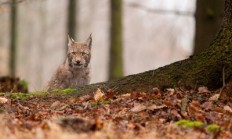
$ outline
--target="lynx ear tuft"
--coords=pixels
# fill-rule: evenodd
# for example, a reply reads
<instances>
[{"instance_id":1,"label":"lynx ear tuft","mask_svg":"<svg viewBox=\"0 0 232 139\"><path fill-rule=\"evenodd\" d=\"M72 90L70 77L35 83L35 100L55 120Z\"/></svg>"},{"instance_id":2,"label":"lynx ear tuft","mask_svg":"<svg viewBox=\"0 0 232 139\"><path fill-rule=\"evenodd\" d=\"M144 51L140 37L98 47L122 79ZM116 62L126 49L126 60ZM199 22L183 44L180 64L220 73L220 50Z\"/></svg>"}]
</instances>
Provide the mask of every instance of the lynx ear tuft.
<instances>
[{"instance_id":1,"label":"lynx ear tuft","mask_svg":"<svg viewBox=\"0 0 232 139\"><path fill-rule=\"evenodd\" d=\"M68 34L68 46L71 46L72 43L75 42Z\"/></svg>"},{"instance_id":2,"label":"lynx ear tuft","mask_svg":"<svg viewBox=\"0 0 232 139\"><path fill-rule=\"evenodd\" d=\"M86 41L87 47L89 47L89 49L91 49L92 43L92 32L89 37L88 37Z\"/></svg>"}]
</instances>

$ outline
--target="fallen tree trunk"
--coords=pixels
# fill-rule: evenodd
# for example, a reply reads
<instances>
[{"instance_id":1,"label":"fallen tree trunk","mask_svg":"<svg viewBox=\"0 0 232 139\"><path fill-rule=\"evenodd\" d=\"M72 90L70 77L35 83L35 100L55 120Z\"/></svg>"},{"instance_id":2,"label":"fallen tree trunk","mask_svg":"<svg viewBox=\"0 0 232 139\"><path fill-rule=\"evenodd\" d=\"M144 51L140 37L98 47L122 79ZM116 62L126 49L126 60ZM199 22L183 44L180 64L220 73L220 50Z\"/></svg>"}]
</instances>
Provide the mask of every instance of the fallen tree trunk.
<instances>
[{"instance_id":1,"label":"fallen tree trunk","mask_svg":"<svg viewBox=\"0 0 232 139\"><path fill-rule=\"evenodd\" d=\"M232 21L232 4L231 0L226 0L225 7L225 14L223 19L223 23L220 30L211 45L209 49L197 55L191 56L190 58L153 70L138 74L127 76L118 80L114 80L106 82L88 85L80 88L78 90L75 94L79 96L85 93L91 92L98 88L104 90L113 89L117 93L122 93L136 91L148 91L153 88L157 87L161 89L169 87L175 87L180 86L190 88L196 88L200 86L206 86L211 89L222 87L223 80L225 80L227 82L232 80ZM222 78L223 70L224 72L224 79Z\"/></svg>"}]
</instances>

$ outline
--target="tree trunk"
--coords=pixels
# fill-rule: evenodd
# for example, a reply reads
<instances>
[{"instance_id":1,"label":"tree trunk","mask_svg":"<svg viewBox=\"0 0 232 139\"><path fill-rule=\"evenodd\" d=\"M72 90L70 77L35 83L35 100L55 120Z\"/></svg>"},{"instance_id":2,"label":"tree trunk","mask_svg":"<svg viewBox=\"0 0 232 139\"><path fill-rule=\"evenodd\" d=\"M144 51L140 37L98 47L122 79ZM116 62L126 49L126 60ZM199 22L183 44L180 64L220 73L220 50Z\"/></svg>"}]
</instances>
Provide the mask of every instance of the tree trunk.
<instances>
[{"instance_id":1,"label":"tree trunk","mask_svg":"<svg viewBox=\"0 0 232 139\"><path fill-rule=\"evenodd\" d=\"M109 69L109 79L117 79L123 76L123 72L122 47L122 0L112 0L110 1L111 9L111 23L110 36L111 34L110 41L110 52Z\"/></svg>"},{"instance_id":2,"label":"tree trunk","mask_svg":"<svg viewBox=\"0 0 232 139\"><path fill-rule=\"evenodd\" d=\"M148 91L153 88L157 87L161 89L169 87L174 87L179 86L183 87L196 88L200 86L206 86L210 89L221 88L223 83L222 74L223 68L225 72L225 82L232 81L232 0L226 0L225 5L225 14L223 19L223 23L219 32L209 48L205 51L197 55L195 55L185 60L179 61L164 67L138 74L134 75L127 76L121 79L96 84L88 85L78 89L77 93L74 94L78 96L84 93L93 92L95 89L100 88L105 91L105 90L112 89L117 93L123 93L137 91Z\"/></svg>"},{"instance_id":3,"label":"tree trunk","mask_svg":"<svg viewBox=\"0 0 232 139\"><path fill-rule=\"evenodd\" d=\"M16 39L17 31L17 2L16 0L12 0L11 6L11 10L10 19L11 24L10 41L10 49L9 54L10 58L9 62L10 76L15 77L16 71L16 45L17 37Z\"/></svg>"},{"instance_id":4,"label":"tree trunk","mask_svg":"<svg viewBox=\"0 0 232 139\"><path fill-rule=\"evenodd\" d=\"M222 19L224 3L224 0L197 0L196 19L196 28L195 43L194 54L198 54L203 51L207 49L214 38L216 33L219 31Z\"/></svg>"},{"instance_id":5,"label":"tree trunk","mask_svg":"<svg viewBox=\"0 0 232 139\"><path fill-rule=\"evenodd\" d=\"M76 14L77 16L76 9L76 3L79 1L75 0L69 0L68 5L68 17L67 15L68 19L67 18L68 23L67 25L68 25L67 29L68 27L68 33L70 37L75 38L76 38ZM67 35L66 38L68 38ZM66 40L68 41L68 39ZM66 43L68 44L68 42ZM65 46L67 46L66 44ZM67 50L66 48L65 50Z\"/></svg>"}]
</instances>

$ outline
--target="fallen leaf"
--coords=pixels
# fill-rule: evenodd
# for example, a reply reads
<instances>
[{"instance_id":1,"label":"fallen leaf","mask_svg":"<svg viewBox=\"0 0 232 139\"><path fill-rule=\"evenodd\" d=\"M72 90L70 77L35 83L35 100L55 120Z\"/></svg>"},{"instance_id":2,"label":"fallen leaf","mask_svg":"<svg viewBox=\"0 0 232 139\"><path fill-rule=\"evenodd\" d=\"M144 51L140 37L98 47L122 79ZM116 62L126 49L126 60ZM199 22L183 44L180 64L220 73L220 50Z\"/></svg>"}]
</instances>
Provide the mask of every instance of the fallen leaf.
<instances>
[{"instance_id":1,"label":"fallen leaf","mask_svg":"<svg viewBox=\"0 0 232 139\"><path fill-rule=\"evenodd\" d=\"M7 102L9 100L3 97L0 97L0 104L3 104Z\"/></svg>"},{"instance_id":2,"label":"fallen leaf","mask_svg":"<svg viewBox=\"0 0 232 139\"><path fill-rule=\"evenodd\" d=\"M207 112L205 113L205 117L213 122L217 121L217 120L221 119L221 115L219 113L212 111L211 112Z\"/></svg>"},{"instance_id":3,"label":"fallen leaf","mask_svg":"<svg viewBox=\"0 0 232 139\"><path fill-rule=\"evenodd\" d=\"M232 111L231 107L227 106L224 106L223 109L228 112L232 113Z\"/></svg>"},{"instance_id":4,"label":"fallen leaf","mask_svg":"<svg viewBox=\"0 0 232 139\"><path fill-rule=\"evenodd\" d=\"M198 93L205 93L209 92L208 88L204 86L198 88Z\"/></svg>"},{"instance_id":5,"label":"fallen leaf","mask_svg":"<svg viewBox=\"0 0 232 139\"><path fill-rule=\"evenodd\" d=\"M175 105L176 104L174 104L171 102L167 100L164 100L163 103L164 104L169 107L171 107Z\"/></svg>"},{"instance_id":6,"label":"fallen leaf","mask_svg":"<svg viewBox=\"0 0 232 139\"><path fill-rule=\"evenodd\" d=\"M138 103L135 103L135 106L130 110L133 112L140 112L146 109L146 106L143 105Z\"/></svg>"},{"instance_id":7,"label":"fallen leaf","mask_svg":"<svg viewBox=\"0 0 232 139\"><path fill-rule=\"evenodd\" d=\"M168 107L166 105L162 105L158 106L156 105L152 105L146 108L149 110L155 110L164 108Z\"/></svg>"},{"instance_id":8,"label":"fallen leaf","mask_svg":"<svg viewBox=\"0 0 232 139\"><path fill-rule=\"evenodd\" d=\"M171 96L175 91L176 90L172 88L168 88L167 90L169 94L170 93Z\"/></svg>"},{"instance_id":9,"label":"fallen leaf","mask_svg":"<svg viewBox=\"0 0 232 139\"><path fill-rule=\"evenodd\" d=\"M201 107L205 109L205 110L209 110L212 109L213 105L212 102L206 102L202 104Z\"/></svg>"},{"instance_id":10,"label":"fallen leaf","mask_svg":"<svg viewBox=\"0 0 232 139\"><path fill-rule=\"evenodd\" d=\"M125 93L127 94L123 94L120 96L125 97L131 97L131 94L129 93Z\"/></svg>"},{"instance_id":11,"label":"fallen leaf","mask_svg":"<svg viewBox=\"0 0 232 139\"><path fill-rule=\"evenodd\" d=\"M88 132L98 130L97 127L98 126L100 126L95 124L98 124L95 120L95 122L88 120L82 119L84 118L74 117L66 117L61 119L58 122L58 123L61 127L62 128L68 131L70 131L78 133ZM99 125L100 124L101 124L100 122ZM101 126L100 127L101 129Z\"/></svg>"},{"instance_id":12,"label":"fallen leaf","mask_svg":"<svg viewBox=\"0 0 232 139\"><path fill-rule=\"evenodd\" d=\"M84 107L84 109L87 109L90 105L90 103L88 102L83 102L82 104Z\"/></svg>"},{"instance_id":13,"label":"fallen leaf","mask_svg":"<svg viewBox=\"0 0 232 139\"><path fill-rule=\"evenodd\" d=\"M53 107L51 108L55 107L59 106L61 102L59 101L54 101L56 102L52 103L51 107Z\"/></svg>"},{"instance_id":14,"label":"fallen leaf","mask_svg":"<svg viewBox=\"0 0 232 139\"><path fill-rule=\"evenodd\" d=\"M96 92L95 91L94 100L97 101L103 100L104 93L103 93L101 89L98 88Z\"/></svg>"},{"instance_id":15,"label":"fallen leaf","mask_svg":"<svg viewBox=\"0 0 232 139\"><path fill-rule=\"evenodd\" d=\"M220 95L221 94L216 94L212 96L208 99L211 101L215 101L219 99Z\"/></svg>"}]
</instances>

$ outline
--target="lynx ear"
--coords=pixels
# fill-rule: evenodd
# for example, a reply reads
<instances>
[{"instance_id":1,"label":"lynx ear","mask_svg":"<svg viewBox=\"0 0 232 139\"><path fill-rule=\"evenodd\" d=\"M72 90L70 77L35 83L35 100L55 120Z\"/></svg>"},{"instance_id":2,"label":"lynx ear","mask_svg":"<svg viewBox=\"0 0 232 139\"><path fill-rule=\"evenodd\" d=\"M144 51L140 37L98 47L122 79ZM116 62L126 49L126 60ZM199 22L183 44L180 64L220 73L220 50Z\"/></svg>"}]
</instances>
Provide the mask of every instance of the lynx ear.
<instances>
[{"instance_id":1,"label":"lynx ear","mask_svg":"<svg viewBox=\"0 0 232 139\"><path fill-rule=\"evenodd\" d=\"M90 50L91 49L92 43L92 32L89 37L87 39L85 43L87 44L87 48L88 46Z\"/></svg>"},{"instance_id":2,"label":"lynx ear","mask_svg":"<svg viewBox=\"0 0 232 139\"><path fill-rule=\"evenodd\" d=\"M68 34L68 46L72 46L70 45L75 42Z\"/></svg>"}]
</instances>

